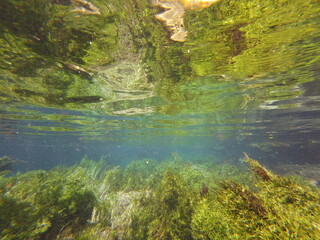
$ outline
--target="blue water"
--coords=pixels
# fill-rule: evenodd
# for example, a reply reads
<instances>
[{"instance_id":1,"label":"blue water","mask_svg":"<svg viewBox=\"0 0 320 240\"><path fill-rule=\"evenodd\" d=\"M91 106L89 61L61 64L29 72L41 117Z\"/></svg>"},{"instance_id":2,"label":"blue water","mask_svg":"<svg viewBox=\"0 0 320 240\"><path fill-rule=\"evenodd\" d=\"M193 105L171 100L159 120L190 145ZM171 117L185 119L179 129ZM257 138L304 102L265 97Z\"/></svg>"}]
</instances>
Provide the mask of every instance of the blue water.
<instances>
[{"instance_id":1,"label":"blue water","mask_svg":"<svg viewBox=\"0 0 320 240\"><path fill-rule=\"evenodd\" d=\"M170 135L164 130L159 129L156 134L151 135L147 131L145 136L141 135L141 131L135 130L124 132L116 131L95 137L87 134L75 133L70 134L58 133L27 134L16 125L17 128L10 131L0 137L1 148L0 155L8 155L27 162L14 165L14 169L22 171L38 169L49 169L58 165L69 166L79 162L84 155L94 160L105 159L108 164L124 166L133 160L142 159L154 159L158 161L171 158L171 153L177 152L184 160L201 163L210 162L238 164L244 152L265 164L270 165L282 163L291 164L318 164L320 154L319 141L319 131L312 132L302 126L301 132L294 130L288 130L280 132L272 133L272 124L260 125L261 130L251 130L249 135L246 131L241 135L243 129L216 133L207 126L200 126L206 134L205 136L182 136ZM192 127L184 129L192 133ZM301 117L297 114L296 118Z\"/></svg>"},{"instance_id":2,"label":"blue water","mask_svg":"<svg viewBox=\"0 0 320 240\"><path fill-rule=\"evenodd\" d=\"M159 9L143 1L133 12L129 0L123 8L116 4L113 8L101 1L94 1L101 14L87 15L80 11L72 11L77 7L73 1L40 1L46 8L41 5L17 1L2 1L0 7L4 11L0 20L2 56L0 79L0 157L7 155L26 162L13 164L13 171L27 171L37 169L50 169L59 165L69 166L79 162L85 155L94 160L105 159L109 164L124 166L136 159L150 158L159 161L172 158L172 153L177 153L186 161L240 164L244 152L268 166L287 164L294 165L320 164L320 96L319 39L319 6L312 1L299 2L296 7L290 0L286 4L299 13L291 20L280 17L277 11L270 16L259 16L260 12L243 22L237 22L244 13L239 9L228 10L228 2L223 1L207 9L191 12L185 15L189 36L185 42L175 42L169 39L169 30L154 18ZM280 8L292 18L291 11ZM140 26L142 16L146 23Z\"/></svg>"}]
</instances>

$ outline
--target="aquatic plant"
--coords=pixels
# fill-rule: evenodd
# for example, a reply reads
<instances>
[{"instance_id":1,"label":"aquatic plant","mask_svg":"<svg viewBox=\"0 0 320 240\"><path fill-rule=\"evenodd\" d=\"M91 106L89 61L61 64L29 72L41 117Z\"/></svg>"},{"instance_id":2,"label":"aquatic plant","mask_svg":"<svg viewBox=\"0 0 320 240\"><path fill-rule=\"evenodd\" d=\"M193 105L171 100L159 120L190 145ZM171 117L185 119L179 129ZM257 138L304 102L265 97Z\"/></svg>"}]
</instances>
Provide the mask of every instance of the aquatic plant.
<instances>
[{"instance_id":1,"label":"aquatic plant","mask_svg":"<svg viewBox=\"0 0 320 240\"><path fill-rule=\"evenodd\" d=\"M124 179L126 180L124 188L124 190L137 190L149 188L152 186L152 180L154 183L154 176L151 175L155 172L156 166L158 165L155 160L149 159L144 159L142 160L135 160L129 163L126 167L124 173Z\"/></svg>"},{"instance_id":2,"label":"aquatic plant","mask_svg":"<svg viewBox=\"0 0 320 240\"><path fill-rule=\"evenodd\" d=\"M2 156L0 159L0 175L4 175L12 171L13 164L20 163L25 163L25 161L19 160L9 156Z\"/></svg>"},{"instance_id":3,"label":"aquatic plant","mask_svg":"<svg viewBox=\"0 0 320 240\"><path fill-rule=\"evenodd\" d=\"M86 174L80 169L75 170L71 168L70 170L59 168L50 172L40 171L35 171L21 174L2 180L6 182L6 189L2 189L3 193L0 198L0 225L1 231L0 235L2 239L27 239L32 238L34 239L47 238L53 239L64 230L68 228L73 230L74 224L78 227L84 224L91 215L95 200L93 192L86 187Z\"/></svg>"},{"instance_id":4,"label":"aquatic plant","mask_svg":"<svg viewBox=\"0 0 320 240\"><path fill-rule=\"evenodd\" d=\"M134 161L124 168L106 165L104 161L94 162L85 157L78 165L70 167L59 167L49 171L33 171L9 177L0 176L0 239L59 239L66 237L83 240L122 239L137 240L150 239L254 239L317 239L319 235L319 204L320 194L319 189L293 177L284 177L273 173L246 154L244 160L251 167L249 172L243 167L213 164L196 164L183 160L176 152L170 160L159 162L144 159Z\"/></svg>"},{"instance_id":5,"label":"aquatic plant","mask_svg":"<svg viewBox=\"0 0 320 240\"><path fill-rule=\"evenodd\" d=\"M257 177L256 185L254 191L245 185L232 181L223 181L219 183L219 187L215 189L215 194L211 194L206 198L200 201L196 207L192 222L193 230L193 235L195 239L250 239L254 238L261 239L311 239L319 237L319 190L307 185L301 185L292 179L278 176L272 173L260 165L256 160L252 159L245 155L245 161L250 164L252 173Z\"/></svg>"},{"instance_id":6,"label":"aquatic plant","mask_svg":"<svg viewBox=\"0 0 320 240\"><path fill-rule=\"evenodd\" d=\"M157 206L155 206L155 218L151 223L149 227L149 239L192 239L191 229L192 209L192 201L191 194L188 190L185 184L179 175L173 173L169 171L165 173L160 185L156 191Z\"/></svg>"}]
</instances>

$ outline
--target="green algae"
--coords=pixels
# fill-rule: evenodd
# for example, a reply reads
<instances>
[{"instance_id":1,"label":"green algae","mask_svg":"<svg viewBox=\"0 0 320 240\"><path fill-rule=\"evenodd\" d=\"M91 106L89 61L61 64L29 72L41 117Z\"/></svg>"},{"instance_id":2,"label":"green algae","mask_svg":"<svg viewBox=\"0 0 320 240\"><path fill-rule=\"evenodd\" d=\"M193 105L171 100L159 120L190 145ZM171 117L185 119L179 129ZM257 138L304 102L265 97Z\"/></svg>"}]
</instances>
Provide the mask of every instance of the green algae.
<instances>
[{"instance_id":1,"label":"green algae","mask_svg":"<svg viewBox=\"0 0 320 240\"><path fill-rule=\"evenodd\" d=\"M104 161L96 162L84 158L81 163L72 167L61 167L48 171L34 171L1 178L0 222L2 239L60 239L64 237L70 237L77 239L246 239L317 239L319 235L319 190L296 178L279 176L271 172L246 155L245 160L250 166L250 171L242 167L212 164L197 164L184 161L178 154L173 154L172 160L158 162L148 159L134 161L124 168L107 165Z\"/></svg>"},{"instance_id":2,"label":"green algae","mask_svg":"<svg viewBox=\"0 0 320 240\"><path fill-rule=\"evenodd\" d=\"M51 239L56 237L61 229L67 226L71 228L76 225L78 227L82 225L90 216L94 205L95 199L93 192L85 186L89 182L88 178L84 179L85 175L81 168L73 169L65 169L59 168L49 172L41 171L34 171L23 174L19 174L9 178L2 179L6 184L2 187L0 220L1 222L1 239L27 239L31 238L36 239L44 238Z\"/></svg>"},{"instance_id":3,"label":"green algae","mask_svg":"<svg viewBox=\"0 0 320 240\"><path fill-rule=\"evenodd\" d=\"M12 170L13 165L16 164L21 163L25 163L25 161L19 160L9 156L4 156L0 157L0 176L3 175L5 175L11 172Z\"/></svg>"}]
</instances>

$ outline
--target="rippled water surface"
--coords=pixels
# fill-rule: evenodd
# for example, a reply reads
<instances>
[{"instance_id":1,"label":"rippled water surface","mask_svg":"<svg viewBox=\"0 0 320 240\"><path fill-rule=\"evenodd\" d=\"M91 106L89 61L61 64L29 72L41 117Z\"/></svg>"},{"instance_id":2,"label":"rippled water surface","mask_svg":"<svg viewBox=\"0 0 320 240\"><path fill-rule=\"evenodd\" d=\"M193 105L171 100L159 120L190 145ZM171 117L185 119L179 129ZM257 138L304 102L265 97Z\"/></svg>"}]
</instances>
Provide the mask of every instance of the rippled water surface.
<instances>
[{"instance_id":1,"label":"rippled water surface","mask_svg":"<svg viewBox=\"0 0 320 240\"><path fill-rule=\"evenodd\" d=\"M42 168L47 169L57 165L71 164L78 161L84 154L96 160L102 156L114 164L126 164L134 159L149 158L163 160L173 152L177 152L186 159L196 161L238 162L245 152L267 164L299 164L308 168L309 164L320 164L320 156L320 5L318 0L273 1L245 0L223 0L205 9L185 9L183 16L183 28L187 35L184 41L175 41L169 38L175 32L155 15L165 11L162 7L146 0L32 0L28 1L0 0L0 55L0 135L0 155L9 155L28 162L14 167L21 170Z\"/></svg>"}]
</instances>

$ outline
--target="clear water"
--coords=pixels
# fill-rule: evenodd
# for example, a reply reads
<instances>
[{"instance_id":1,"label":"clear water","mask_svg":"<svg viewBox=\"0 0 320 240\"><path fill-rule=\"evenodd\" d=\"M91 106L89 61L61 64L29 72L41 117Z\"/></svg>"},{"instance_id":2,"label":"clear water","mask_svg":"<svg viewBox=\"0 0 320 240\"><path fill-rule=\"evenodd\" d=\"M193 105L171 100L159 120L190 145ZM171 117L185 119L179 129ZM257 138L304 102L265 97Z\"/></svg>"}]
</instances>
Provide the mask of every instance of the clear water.
<instances>
[{"instance_id":1,"label":"clear water","mask_svg":"<svg viewBox=\"0 0 320 240\"><path fill-rule=\"evenodd\" d=\"M36 0L28 1L0 0L1 55L0 64L0 156L7 155L27 162L13 165L14 170L26 171L36 169L49 169L58 165L73 165L85 155L96 161L102 157L113 165L125 165L136 159L150 158L161 161L177 151L184 159L197 162L208 161L238 163L244 152L268 166L299 164L304 170L320 164L320 17L320 6L317 0L273 1L222 1L206 9L185 10L184 26L188 33L186 41L178 42L169 39L171 34L155 17L162 9L145 0L90 1L100 12L95 14L92 6L80 11L84 1ZM313 173L312 178L320 178Z\"/></svg>"},{"instance_id":2,"label":"clear water","mask_svg":"<svg viewBox=\"0 0 320 240\"><path fill-rule=\"evenodd\" d=\"M184 239L319 239L320 132L320 0L222 0L210 6L199 0L88 0L0 0L0 239L13 240L38 239L134 239Z\"/></svg>"}]
</instances>

